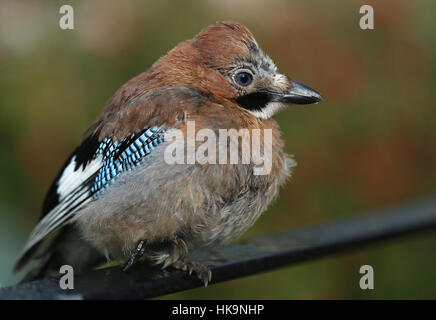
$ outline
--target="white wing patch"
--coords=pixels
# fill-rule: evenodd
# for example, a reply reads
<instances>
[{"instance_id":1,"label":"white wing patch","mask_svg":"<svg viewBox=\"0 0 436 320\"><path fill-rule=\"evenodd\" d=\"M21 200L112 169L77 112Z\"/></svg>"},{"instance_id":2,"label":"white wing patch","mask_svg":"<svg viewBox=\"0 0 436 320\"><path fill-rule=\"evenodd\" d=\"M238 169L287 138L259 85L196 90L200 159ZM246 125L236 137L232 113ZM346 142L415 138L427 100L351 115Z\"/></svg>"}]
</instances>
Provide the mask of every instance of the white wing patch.
<instances>
[{"instance_id":1,"label":"white wing patch","mask_svg":"<svg viewBox=\"0 0 436 320\"><path fill-rule=\"evenodd\" d=\"M75 171L77 163L76 162L76 156L73 156L69 164L65 169L58 183L57 193L59 194L60 200L64 199L68 195L102 167L102 155L100 155L94 159L83 168L83 165L76 171Z\"/></svg>"},{"instance_id":2,"label":"white wing patch","mask_svg":"<svg viewBox=\"0 0 436 320\"><path fill-rule=\"evenodd\" d=\"M137 165L142 162L147 155L157 146L163 141L163 131L162 127L154 127L152 128L144 129L120 142L114 142L111 138L107 138L101 141L97 149L94 153L89 155L91 159L86 162L78 165L77 156L73 155L60 176L56 183L57 205L52 208L39 222L31 234L28 241L23 250L24 253L52 232L63 226L76 220L81 215L78 211L91 201L99 196L114 180L122 172L131 170Z\"/></svg>"},{"instance_id":3,"label":"white wing patch","mask_svg":"<svg viewBox=\"0 0 436 320\"><path fill-rule=\"evenodd\" d=\"M91 200L91 192L85 182L96 174L102 165L102 155L99 155L86 165L84 169L81 165L75 172L76 164L76 156L72 157L70 162L64 170L58 182L57 192L59 196L59 204L48 213L38 224L32 232L26 245L23 251L27 250L46 236L64 224L68 219L72 218L71 212L79 210L80 208Z\"/></svg>"}]
</instances>

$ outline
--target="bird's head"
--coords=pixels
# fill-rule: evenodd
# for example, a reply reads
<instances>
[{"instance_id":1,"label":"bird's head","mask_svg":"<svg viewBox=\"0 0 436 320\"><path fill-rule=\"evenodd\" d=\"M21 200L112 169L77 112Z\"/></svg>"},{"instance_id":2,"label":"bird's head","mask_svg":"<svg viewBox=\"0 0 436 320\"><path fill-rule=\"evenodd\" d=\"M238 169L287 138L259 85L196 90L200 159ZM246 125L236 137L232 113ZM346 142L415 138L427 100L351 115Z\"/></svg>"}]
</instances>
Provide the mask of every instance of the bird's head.
<instances>
[{"instance_id":1,"label":"bird's head","mask_svg":"<svg viewBox=\"0 0 436 320\"><path fill-rule=\"evenodd\" d=\"M273 116L276 111L290 104L309 104L318 102L323 98L320 93L303 84L292 80L287 76L279 73L275 64L260 48L251 32L243 25L233 22L219 22L204 29L191 40L183 42L175 48L158 64L158 68L165 66L164 74L170 74L171 82L195 88L218 97L228 99L260 118L267 119Z\"/></svg>"}]
</instances>

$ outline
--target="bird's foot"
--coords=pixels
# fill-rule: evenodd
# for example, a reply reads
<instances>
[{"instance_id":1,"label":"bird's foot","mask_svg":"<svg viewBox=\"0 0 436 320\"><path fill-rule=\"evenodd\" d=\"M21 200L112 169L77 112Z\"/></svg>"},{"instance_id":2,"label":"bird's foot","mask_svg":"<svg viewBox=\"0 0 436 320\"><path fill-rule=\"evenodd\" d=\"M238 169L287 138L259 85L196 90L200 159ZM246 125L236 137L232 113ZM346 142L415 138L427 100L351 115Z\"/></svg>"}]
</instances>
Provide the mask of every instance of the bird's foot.
<instances>
[{"instance_id":1,"label":"bird's foot","mask_svg":"<svg viewBox=\"0 0 436 320\"><path fill-rule=\"evenodd\" d=\"M143 255L145 251L145 242L146 241L142 240L140 241L139 241L137 246L133 253L131 255L127 263L122 266L124 272L125 271L126 271L136 263Z\"/></svg>"},{"instance_id":2,"label":"bird's foot","mask_svg":"<svg viewBox=\"0 0 436 320\"><path fill-rule=\"evenodd\" d=\"M188 252L188 247L185 241L182 239L178 237L175 237L173 240L173 241L176 246L177 247L181 249L182 253L183 256L187 254Z\"/></svg>"},{"instance_id":3,"label":"bird's foot","mask_svg":"<svg viewBox=\"0 0 436 320\"><path fill-rule=\"evenodd\" d=\"M212 277L212 273L209 267L206 265L199 263L191 261L190 260L186 258L182 258L173 263L172 266L173 267L180 270L188 272L190 276L194 271L196 273L198 278L203 281L205 287L207 287L208 283L210 282Z\"/></svg>"}]
</instances>

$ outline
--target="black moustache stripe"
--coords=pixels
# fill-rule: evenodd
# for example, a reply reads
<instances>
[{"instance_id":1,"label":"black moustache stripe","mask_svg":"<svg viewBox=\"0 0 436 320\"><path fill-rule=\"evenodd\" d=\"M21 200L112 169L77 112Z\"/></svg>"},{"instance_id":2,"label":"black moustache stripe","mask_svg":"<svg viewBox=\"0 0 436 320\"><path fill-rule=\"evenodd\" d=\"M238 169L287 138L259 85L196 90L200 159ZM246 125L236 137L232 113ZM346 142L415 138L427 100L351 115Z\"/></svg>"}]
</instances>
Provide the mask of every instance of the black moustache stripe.
<instances>
[{"instance_id":1,"label":"black moustache stripe","mask_svg":"<svg viewBox=\"0 0 436 320\"><path fill-rule=\"evenodd\" d=\"M274 96L271 92L263 91L259 91L238 97L236 100L239 105L244 108L251 111L261 111L269 102L274 101Z\"/></svg>"}]
</instances>

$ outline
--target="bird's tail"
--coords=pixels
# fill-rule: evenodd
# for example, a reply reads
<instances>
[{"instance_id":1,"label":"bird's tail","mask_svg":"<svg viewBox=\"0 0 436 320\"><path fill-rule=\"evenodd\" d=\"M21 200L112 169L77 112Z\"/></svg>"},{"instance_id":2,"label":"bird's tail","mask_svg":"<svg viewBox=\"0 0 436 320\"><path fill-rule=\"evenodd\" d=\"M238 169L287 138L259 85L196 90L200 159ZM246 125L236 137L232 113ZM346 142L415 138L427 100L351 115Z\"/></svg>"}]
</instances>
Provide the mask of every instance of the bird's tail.
<instances>
[{"instance_id":1,"label":"bird's tail","mask_svg":"<svg viewBox=\"0 0 436 320\"><path fill-rule=\"evenodd\" d=\"M77 230L73 226L69 225L61 229L59 233L42 248L41 243L37 243L23 254L17 262L14 268L14 272L17 272L32 260L36 260L36 264L28 272L20 282L21 283L58 276L61 265L68 265L72 266L75 274L91 270L101 264L106 260L101 253L82 238Z\"/></svg>"}]
</instances>

